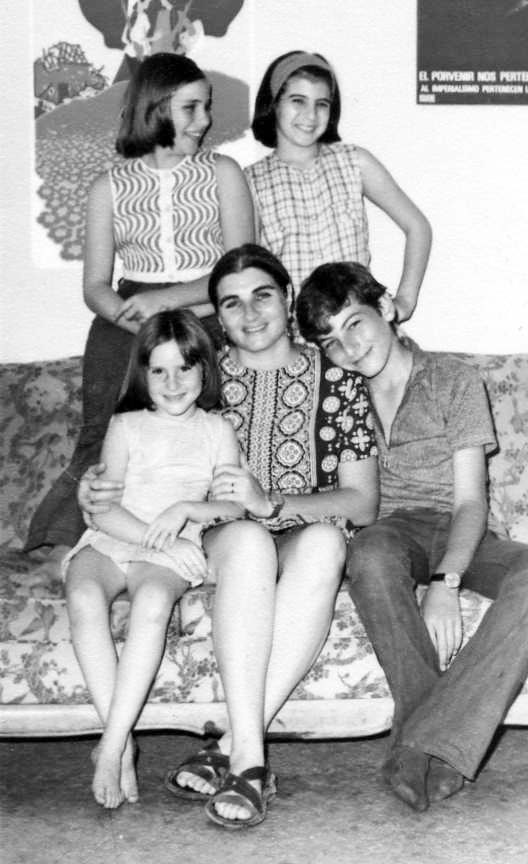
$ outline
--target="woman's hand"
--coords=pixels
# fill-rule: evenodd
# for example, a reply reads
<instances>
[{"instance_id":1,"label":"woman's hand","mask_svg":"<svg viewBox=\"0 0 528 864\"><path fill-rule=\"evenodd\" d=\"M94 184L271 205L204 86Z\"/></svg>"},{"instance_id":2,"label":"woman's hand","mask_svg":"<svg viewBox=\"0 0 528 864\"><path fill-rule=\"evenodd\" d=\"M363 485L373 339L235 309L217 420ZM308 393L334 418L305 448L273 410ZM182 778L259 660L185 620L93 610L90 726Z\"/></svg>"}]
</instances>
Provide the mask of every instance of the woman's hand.
<instances>
[{"instance_id":1,"label":"woman's hand","mask_svg":"<svg viewBox=\"0 0 528 864\"><path fill-rule=\"evenodd\" d=\"M179 502L165 510L154 519L147 528L143 537L142 545L146 547L161 550L168 546L170 547L176 540L180 532L189 518L186 507L185 502Z\"/></svg>"},{"instance_id":2,"label":"woman's hand","mask_svg":"<svg viewBox=\"0 0 528 864\"><path fill-rule=\"evenodd\" d=\"M167 298L164 289L155 290L139 293L131 297L124 301L118 314L114 319L114 323L127 329L129 324L133 323L138 327L146 320L154 314L164 309L169 308L167 304Z\"/></svg>"},{"instance_id":3,"label":"woman's hand","mask_svg":"<svg viewBox=\"0 0 528 864\"><path fill-rule=\"evenodd\" d=\"M261 485L248 468L246 460L242 454L241 460L243 464L239 467L234 465L224 465L215 470L211 490L211 500L222 500L231 501L238 504L258 518L267 518L273 508L267 494Z\"/></svg>"},{"instance_id":4,"label":"woman's hand","mask_svg":"<svg viewBox=\"0 0 528 864\"><path fill-rule=\"evenodd\" d=\"M108 512L112 502L121 500L124 488L123 483L99 479L106 469L105 463L100 463L89 468L82 476L79 484L77 496L78 503L84 514L88 525L92 523L86 519L86 515Z\"/></svg>"}]
</instances>

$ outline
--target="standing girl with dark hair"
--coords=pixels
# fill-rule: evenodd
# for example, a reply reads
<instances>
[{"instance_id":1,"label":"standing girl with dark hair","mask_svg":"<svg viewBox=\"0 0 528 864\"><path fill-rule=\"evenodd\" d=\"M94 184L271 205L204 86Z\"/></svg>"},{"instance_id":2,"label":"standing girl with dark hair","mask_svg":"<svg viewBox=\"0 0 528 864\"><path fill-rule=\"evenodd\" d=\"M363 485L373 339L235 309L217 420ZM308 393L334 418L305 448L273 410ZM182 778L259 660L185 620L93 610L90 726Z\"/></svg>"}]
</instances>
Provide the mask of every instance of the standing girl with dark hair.
<instances>
[{"instance_id":1,"label":"standing girl with dark hair","mask_svg":"<svg viewBox=\"0 0 528 864\"><path fill-rule=\"evenodd\" d=\"M266 146L275 148L272 153L246 169L246 175L253 195L261 243L279 257L290 273L296 295L304 278L319 264L348 260L368 266L370 261L368 229L364 198L379 206L406 235L403 268L395 298L398 321L404 321L412 315L426 267L431 243L430 224L384 167L368 150L340 142L338 127L340 112L340 93L334 71L323 56L295 50L279 57L268 67L258 91L252 128L256 139Z\"/></svg>"},{"instance_id":2,"label":"standing girl with dark hair","mask_svg":"<svg viewBox=\"0 0 528 864\"><path fill-rule=\"evenodd\" d=\"M163 655L167 627L174 604L190 585L200 584L208 570L200 543L201 523L220 517L237 518L242 508L230 501L205 502L216 468L239 466L239 449L232 425L217 414L206 412L219 403L220 382L214 347L204 328L192 312L180 310L156 313L141 327L133 347L125 394L105 436L102 455L106 468L103 479L123 483L123 496L105 513L94 516L90 527L64 561L67 600L74 648L96 709L104 726L104 734L94 754L95 772L92 787L96 802L113 809L124 801L137 802L138 794L131 733ZM127 589L131 603L127 640L118 663L109 623L109 609L116 596Z\"/></svg>"},{"instance_id":3,"label":"standing girl with dark hair","mask_svg":"<svg viewBox=\"0 0 528 864\"><path fill-rule=\"evenodd\" d=\"M212 309L207 301L207 276L224 251L253 238L253 219L250 193L239 166L230 158L199 148L211 122L211 85L197 65L187 57L161 52L142 62L128 88L116 149L126 159L95 180L88 198L83 290L85 302L96 315L88 337L83 366L83 425L72 462L42 502L31 523L26 550L51 544L50 569L55 572L64 553L78 540L84 526L76 501L76 485L85 468L99 458L101 444L115 406L127 365L132 337L147 318L162 309L189 308L206 317ZM117 292L111 287L116 252L124 265ZM203 320L213 334L216 319L211 315Z\"/></svg>"}]
</instances>

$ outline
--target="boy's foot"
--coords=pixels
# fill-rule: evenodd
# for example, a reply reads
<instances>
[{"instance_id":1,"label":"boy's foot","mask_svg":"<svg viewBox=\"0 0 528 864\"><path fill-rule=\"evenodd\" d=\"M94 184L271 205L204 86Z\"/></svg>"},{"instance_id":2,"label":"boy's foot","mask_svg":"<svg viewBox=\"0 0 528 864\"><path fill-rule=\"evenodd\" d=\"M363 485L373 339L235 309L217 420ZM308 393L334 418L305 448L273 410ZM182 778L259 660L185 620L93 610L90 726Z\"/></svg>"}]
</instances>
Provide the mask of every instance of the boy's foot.
<instances>
[{"instance_id":1,"label":"boy's foot","mask_svg":"<svg viewBox=\"0 0 528 864\"><path fill-rule=\"evenodd\" d=\"M423 812L428 808L429 802L427 792L427 778L430 760L429 756L421 751L407 746L399 745L394 749L382 768L382 774L385 781L390 787L397 797L419 812Z\"/></svg>"},{"instance_id":2,"label":"boy's foot","mask_svg":"<svg viewBox=\"0 0 528 864\"><path fill-rule=\"evenodd\" d=\"M430 803L438 802L455 794L463 788L464 782L464 778L462 774L448 764L436 757L431 757L430 760L429 772L427 778L427 795Z\"/></svg>"}]
</instances>

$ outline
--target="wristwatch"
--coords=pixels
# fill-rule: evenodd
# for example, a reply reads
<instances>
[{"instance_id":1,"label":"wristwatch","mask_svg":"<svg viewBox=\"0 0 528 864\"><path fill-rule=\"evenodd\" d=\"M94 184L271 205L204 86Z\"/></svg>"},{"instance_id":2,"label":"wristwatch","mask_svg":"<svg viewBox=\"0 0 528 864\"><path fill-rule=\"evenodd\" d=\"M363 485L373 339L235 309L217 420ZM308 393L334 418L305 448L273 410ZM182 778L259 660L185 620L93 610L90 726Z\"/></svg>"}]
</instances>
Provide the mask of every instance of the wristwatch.
<instances>
[{"instance_id":1,"label":"wristwatch","mask_svg":"<svg viewBox=\"0 0 528 864\"><path fill-rule=\"evenodd\" d=\"M280 492L274 491L268 495L268 499L270 504L273 508L270 514L265 518L271 519L275 518L279 515L283 508L285 503L285 498Z\"/></svg>"},{"instance_id":2,"label":"wristwatch","mask_svg":"<svg viewBox=\"0 0 528 864\"><path fill-rule=\"evenodd\" d=\"M453 589L457 589L461 586L462 576L457 572L452 571L444 573L442 572L436 572L432 574L431 578L431 582L444 582L447 588Z\"/></svg>"}]
</instances>

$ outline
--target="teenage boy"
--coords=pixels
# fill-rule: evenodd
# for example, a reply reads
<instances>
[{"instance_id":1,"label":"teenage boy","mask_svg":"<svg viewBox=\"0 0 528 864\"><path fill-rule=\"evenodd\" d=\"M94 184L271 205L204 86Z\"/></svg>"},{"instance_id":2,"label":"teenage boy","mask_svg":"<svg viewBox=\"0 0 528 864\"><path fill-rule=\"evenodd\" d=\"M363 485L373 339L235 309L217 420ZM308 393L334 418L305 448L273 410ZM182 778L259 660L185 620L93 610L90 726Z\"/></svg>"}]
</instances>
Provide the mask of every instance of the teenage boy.
<instances>
[{"instance_id":1,"label":"teenage boy","mask_svg":"<svg viewBox=\"0 0 528 864\"><path fill-rule=\"evenodd\" d=\"M528 546L503 539L487 528L486 454L496 446L485 389L475 368L447 354L425 352L396 332L394 304L384 288L360 264L340 263L319 266L304 283L296 305L300 331L307 340L317 342L335 364L363 373L369 384L379 448L381 495L379 521L357 533L349 547L347 564L350 592L389 683L395 705L390 751L381 771L395 794L418 811L460 790L466 777L473 780L495 731L528 674ZM494 600L475 635L461 651L462 631L459 590L462 585ZM414 589L419 582L428 586L420 608L416 602Z\"/></svg>"}]
</instances>

